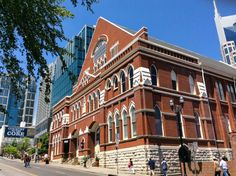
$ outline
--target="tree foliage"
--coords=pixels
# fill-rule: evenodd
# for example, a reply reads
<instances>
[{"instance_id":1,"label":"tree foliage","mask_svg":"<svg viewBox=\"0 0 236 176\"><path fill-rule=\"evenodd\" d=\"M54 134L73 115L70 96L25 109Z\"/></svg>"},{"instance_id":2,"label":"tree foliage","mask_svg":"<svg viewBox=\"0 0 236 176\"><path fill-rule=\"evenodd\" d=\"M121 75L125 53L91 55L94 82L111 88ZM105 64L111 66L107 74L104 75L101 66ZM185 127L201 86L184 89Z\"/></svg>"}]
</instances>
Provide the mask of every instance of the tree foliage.
<instances>
[{"instance_id":1,"label":"tree foliage","mask_svg":"<svg viewBox=\"0 0 236 176\"><path fill-rule=\"evenodd\" d=\"M11 79L11 86L17 97L20 97L21 86L25 83L21 81L24 74L29 80L33 77L37 79L41 76L46 84L45 95L45 101L49 101L50 88L51 80L46 56L50 54L55 57L59 56L63 64L63 69L67 68L62 56L68 52L64 48L59 46L57 42L66 40L68 41L64 33L62 25L63 20L74 17L72 16L74 15L63 6L64 0L0 0L0 75L9 75ZM99 0L70 0L75 7L80 3L92 12L92 4ZM26 64L26 70L24 67Z\"/></svg>"},{"instance_id":2,"label":"tree foliage","mask_svg":"<svg viewBox=\"0 0 236 176\"><path fill-rule=\"evenodd\" d=\"M22 138L24 139L20 141L17 145L17 149L22 153L26 152L31 148L30 139L25 137L26 138Z\"/></svg>"},{"instance_id":3,"label":"tree foliage","mask_svg":"<svg viewBox=\"0 0 236 176\"><path fill-rule=\"evenodd\" d=\"M11 156L15 158L19 158L20 154L19 156L19 152L15 146L10 145L6 145L3 149L3 153L9 155L7 156Z\"/></svg>"},{"instance_id":4,"label":"tree foliage","mask_svg":"<svg viewBox=\"0 0 236 176\"><path fill-rule=\"evenodd\" d=\"M39 138L38 145L38 154L42 155L43 154L48 153L48 145L49 141L48 136L49 136L48 133L45 133L44 135Z\"/></svg>"}]
</instances>

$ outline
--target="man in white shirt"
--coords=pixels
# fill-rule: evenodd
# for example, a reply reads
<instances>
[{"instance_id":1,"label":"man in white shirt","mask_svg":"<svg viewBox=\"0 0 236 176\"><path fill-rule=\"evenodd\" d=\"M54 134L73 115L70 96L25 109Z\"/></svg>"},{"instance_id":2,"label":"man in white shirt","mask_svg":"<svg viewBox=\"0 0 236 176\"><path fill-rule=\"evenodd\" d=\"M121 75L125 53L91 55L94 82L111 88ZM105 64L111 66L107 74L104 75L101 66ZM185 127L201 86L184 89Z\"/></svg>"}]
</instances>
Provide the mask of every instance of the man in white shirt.
<instances>
[{"instance_id":1,"label":"man in white shirt","mask_svg":"<svg viewBox=\"0 0 236 176\"><path fill-rule=\"evenodd\" d=\"M226 157L224 156L222 156L222 158L220 162L220 166L223 171L223 176L229 176L228 173L228 166L226 161Z\"/></svg>"}]
</instances>

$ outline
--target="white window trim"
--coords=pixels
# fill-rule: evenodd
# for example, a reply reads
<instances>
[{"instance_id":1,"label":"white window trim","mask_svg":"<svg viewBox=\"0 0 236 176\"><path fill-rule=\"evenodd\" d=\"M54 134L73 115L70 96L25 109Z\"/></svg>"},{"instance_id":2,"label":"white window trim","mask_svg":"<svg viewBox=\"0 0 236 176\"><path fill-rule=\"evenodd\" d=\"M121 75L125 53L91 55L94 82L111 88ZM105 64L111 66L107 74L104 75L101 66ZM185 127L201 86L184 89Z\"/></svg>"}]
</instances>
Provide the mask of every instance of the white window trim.
<instances>
[{"instance_id":1,"label":"white window trim","mask_svg":"<svg viewBox=\"0 0 236 176\"><path fill-rule=\"evenodd\" d=\"M128 129L128 122L127 118L128 114L126 109L127 108L123 107L121 115L122 117L122 126L123 136L123 140L127 140L129 138ZM124 118L123 114L124 110L126 113L126 121L127 125L126 123L127 127L127 137L125 137L125 133L124 124Z\"/></svg>"},{"instance_id":2,"label":"white window trim","mask_svg":"<svg viewBox=\"0 0 236 176\"><path fill-rule=\"evenodd\" d=\"M130 124L131 128L131 138L133 138L137 137L137 127L136 118L136 114L135 117L136 131L136 136L134 136L133 131L133 124L132 117L131 113L132 115L131 110L133 107L135 110L135 106L132 104L130 107L129 111L130 115L129 113L130 118L130 122L131 126ZM135 115L135 112L134 113Z\"/></svg>"}]
</instances>

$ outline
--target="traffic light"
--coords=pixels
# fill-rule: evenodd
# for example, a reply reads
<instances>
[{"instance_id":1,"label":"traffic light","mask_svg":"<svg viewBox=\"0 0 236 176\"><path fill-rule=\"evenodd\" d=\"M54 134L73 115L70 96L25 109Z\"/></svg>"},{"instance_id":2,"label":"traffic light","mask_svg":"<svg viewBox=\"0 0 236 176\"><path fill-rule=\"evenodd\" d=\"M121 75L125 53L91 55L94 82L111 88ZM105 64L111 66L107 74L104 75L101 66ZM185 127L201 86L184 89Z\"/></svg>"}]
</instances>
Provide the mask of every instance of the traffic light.
<instances>
[{"instance_id":1,"label":"traffic light","mask_svg":"<svg viewBox=\"0 0 236 176\"><path fill-rule=\"evenodd\" d=\"M188 148L187 146L183 145L179 148L178 154L179 154L180 161L183 162L190 162L191 160L191 152Z\"/></svg>"},{"instance_id":2,"label":"traffic light","mask_svg":"<svg viewBox=\"0 0 236 176\"><path fill-rule=\"evenodd\" d=\"M80 144L82 151L84 148L84 140L82 140Z\"/></svg>"}]
</instances>

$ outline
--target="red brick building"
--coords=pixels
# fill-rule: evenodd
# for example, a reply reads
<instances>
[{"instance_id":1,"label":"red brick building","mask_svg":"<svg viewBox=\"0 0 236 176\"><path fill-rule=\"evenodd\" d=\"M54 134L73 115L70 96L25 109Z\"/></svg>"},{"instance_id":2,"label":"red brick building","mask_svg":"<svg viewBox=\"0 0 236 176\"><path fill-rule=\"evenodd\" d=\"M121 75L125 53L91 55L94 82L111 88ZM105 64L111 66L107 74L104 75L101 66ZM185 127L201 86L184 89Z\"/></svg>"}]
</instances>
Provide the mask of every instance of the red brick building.
<instances>
[{"instance_id":1,"label":"red brick building","mask_svg":"<svg viewBox=\"0 0 236 176\"><path fill-rule=\"evenodd\" d=\"M99 157L99 166L115 168L117 155L116 144L116 139L119 139L118 159L119 169L126 169L129 158L133 159L136 171L142 173L147 173L146 163L149 157L153 157L158 164L164 156L169 165L170 173L179 172L179 165L178 150L180 145L176 115L172 110L169 103L172 99L178 106L180 97L184 97L184 102L180 117L183 134L183 140L186 145L193 142L198 142L198 148L195 160L200 161L211 161L213 156L225 155L231 160L236 151L235 143L236 123L236 106L235 87L236 69L225 64L204 57L197 54L152 38L148 34L147 28L143 27L139 31L135 32L110 22L103 18L99 18L77 83L74 87L72 95L63 99L53 107L53 120L51 125L49 153L51 160L60 160L65 156L82 159L84 156Z\"/></svg>"}]
</instances>

